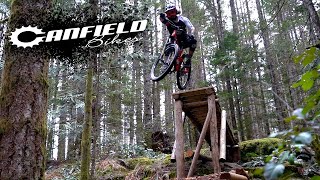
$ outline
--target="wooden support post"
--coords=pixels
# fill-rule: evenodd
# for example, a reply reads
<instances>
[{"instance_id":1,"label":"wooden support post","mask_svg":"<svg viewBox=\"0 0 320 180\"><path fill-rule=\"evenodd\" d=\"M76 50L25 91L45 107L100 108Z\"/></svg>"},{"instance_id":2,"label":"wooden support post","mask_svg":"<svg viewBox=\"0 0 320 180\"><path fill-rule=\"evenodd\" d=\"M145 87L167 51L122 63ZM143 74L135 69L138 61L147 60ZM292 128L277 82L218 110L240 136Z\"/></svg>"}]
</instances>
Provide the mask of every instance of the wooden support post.
<instances>
[{"instance_id":1,"label":"wooden support post","mask_svg":"<svg viewBox=\"0 0 320 180\"><path fill-rule=\"evenodd\" d=\"M175 154L176 150L176 141L175 139L174 143L171 155L171 162L175 162L176 160ZM184 125L186 117L186 115L184 115L184 117L182 121L184 127Z\"/></svg>"},{"instance_id":2,"label":"wooden support post","mask_svg":"<svg viewBox=\"0 0 320 180\"><path fill-rule=\"evenodd\" d=\"M175 99L174 108L175 106L175 131L176 147L175 156L176 154L177 172L177 178L184 178L185 176L184 154L184 136L183 129L182 110L182 101L179 99Z\"/></svg>"},{"instance_id":3,"label":"wooden support post","mask_svg":"<svg viewBox=\"0 0 320 180\"><path fill-rule=\"evenodd\" d=\"M214 173L220 173L219 154L218 134L217 120L216 107L215 97L213 94L213 99L208 100L208 107L213 110L210 123L210 130L211 148L212 164L214 171Z\"/></svg>"},{"instance_id":4,"label":"wooden support post","mask_svg":"<svg viewBox=\"0 0 320 180\"><path fill-rule=\"evenodd\" d=\"M221 124L220 133L220 161L225 161L226 159L226 123L227 125L226 120L226 112L224 109L222 112Z\"/></svg>"},{"instance_id":5,"label":"wooden support post","mask_svg":"<svg viewBox=\"0 0 320 180\"><path fill-rule=\"evenodd\" d=\"M196 167L196 163L198 159L203 142L206 135L207 130L209 126L213 111L212 107L209 105L212 100L214 104L215 103L215 99L213 94L208 97L208 112L199 138L196 149L192 162L191 166L188 173L188 177L192 177L195 169Z\"/></svg>"}]
</instances>

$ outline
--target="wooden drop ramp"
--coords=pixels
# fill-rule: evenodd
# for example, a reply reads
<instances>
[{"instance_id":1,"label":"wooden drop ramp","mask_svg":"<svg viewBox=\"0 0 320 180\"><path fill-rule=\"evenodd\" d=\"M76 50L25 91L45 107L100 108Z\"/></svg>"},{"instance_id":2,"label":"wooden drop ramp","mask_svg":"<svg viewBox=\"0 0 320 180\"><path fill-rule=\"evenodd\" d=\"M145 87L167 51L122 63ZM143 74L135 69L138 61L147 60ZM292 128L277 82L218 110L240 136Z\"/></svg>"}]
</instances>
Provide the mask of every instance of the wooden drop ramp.
<instances>
[{"instance_id":1,"label":"wooden drop ramp","mask_svg":"<svg viewBox=\"0 0 320 180\"><path fill-rule=\"evenodd\" d=\"M211 147L212 164L215 173L220 173L220 161L226 161L233 162L238 161L240 157L238 143L234 137L231 129L226 120L225 111L221 111L221 109L213 87L204 87L206 88L201 88L173 93L175 112L175 143L172 158L175 158L177 165L177 178L185 178L184 149L184 137L182 111L186 113L185 114L191 121L194 126L201 132L193 158L190 169L188 173L188 177L192 177L195 169L196 163L198 159L201 147L205 138Z\"/></svg>"}]
</instances>

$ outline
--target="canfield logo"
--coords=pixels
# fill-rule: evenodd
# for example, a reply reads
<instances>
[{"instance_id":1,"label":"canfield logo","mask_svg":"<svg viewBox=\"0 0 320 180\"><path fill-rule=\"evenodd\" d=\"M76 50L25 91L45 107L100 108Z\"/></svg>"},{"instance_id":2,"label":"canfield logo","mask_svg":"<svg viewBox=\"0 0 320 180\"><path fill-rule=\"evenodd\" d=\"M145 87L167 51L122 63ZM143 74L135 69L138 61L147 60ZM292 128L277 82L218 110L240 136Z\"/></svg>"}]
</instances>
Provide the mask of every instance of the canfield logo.
<instances>
[{"instance_id":1,"label":"canfield logo","mask_svg":"<svg viewBox=\"0 0 320 180\"><path fill-rule=\"evenodd\" d=\"M102 45L117 44L125 43L126 44L132 44L140 40L137 37L124 39L118 39L119 35L124 34L130 33L141 32L145 30L147 26L147 20L140 20L138 21L133 21L129 29L125 30L125 22L106 24L105 25L87 26L81 28L79 27L65 29L53 30L46 32L42 32L42 30L37 27L33 27L31 26L18 28L9 36L12 43L14 45L25 48L30 47L37 45L41 42L50 43L48 42L72 40L79 39L83 38L84 39L89 35L87 34L93 33L93 39L89 40L86 46L91 48L98 47ZM27 42L19 40L19 35L26 32L30 32L35 35L33 40ZM114 38L110 38L105 41L102 39L106 36L112 36L113 34Z\"/></svg>"}]
</instances>

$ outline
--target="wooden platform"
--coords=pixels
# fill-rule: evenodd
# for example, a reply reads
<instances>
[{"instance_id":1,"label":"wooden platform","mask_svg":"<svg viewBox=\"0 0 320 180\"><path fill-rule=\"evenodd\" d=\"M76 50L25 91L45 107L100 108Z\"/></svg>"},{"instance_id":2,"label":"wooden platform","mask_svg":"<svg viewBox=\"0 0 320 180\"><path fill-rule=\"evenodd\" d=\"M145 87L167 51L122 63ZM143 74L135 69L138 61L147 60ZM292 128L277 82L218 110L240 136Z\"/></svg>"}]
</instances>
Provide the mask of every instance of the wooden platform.
<instances>
[{"instance_id":1,"label":"wooden platform","mask_svg":"<svg viewBox=\"0 0 320 180\"><path fill-rule=\"evenodd\" d=\"M182 109L191 121L195 127L197 127L198 131L201 132L204 123L208 112L208 96L212 94L216 95L216 94L213 87L204 87L206 88L202 88L174 93L172 95L175 100L179 99L180 100L181 100L183 105ZM234 137L230 127L227 122L227 146L233 146L238 144ZM218 127L221 127L221 110L220 105L218 101L218 99L216 99L216 110L218 122ZM210 134L209 129L206 135L206 140L210 145ZM220 128L216 130L220 133Z\"/></svg>"},{"instance_id":2,"label":"wooden platform","mask_svg":"<svg viewBox=\"0 0 320 180\"><path fill-rule=\"evenodd\" d=\"M219 151L220 145L218 142L222 133L223 138L225 138L224 143L225 148L220 149L220 153L226 151L226 158L220 159L220 160L232 162L238 161L240 157L238 143L234 137L231 129L225 119L221 121L222 111L220 105L213 87L206 87L192 90L177 92L172 94L175 101L176 134L176 138L177 146L176 150L177 152L175 156L177 157L177 175L181 177L185 177L183 172L179 172L179 167L182 171L182 165L183 160L180 159L178 163L178 158L182 158L181 153L177 151L183 151L184 144L183 141L183 132L182 133L179 131L183 131L183 125L181 118L182 111L186 113L184 114L190 119L192 123L198 130L201 134L199 139L200 147L197 146L196 154L199 152L202 144L201 138L205 138L205 139L211 147L212 151L213 167L215 169L219 172ZM193 162L189 172L188 177L192 176L194 167L192 167L194 163ZM222 129L226 131L221 131L221 122L225 124ZM194 157L197 158L193 161L196 161L198 157Z\"/></svg>"}]
</instances>

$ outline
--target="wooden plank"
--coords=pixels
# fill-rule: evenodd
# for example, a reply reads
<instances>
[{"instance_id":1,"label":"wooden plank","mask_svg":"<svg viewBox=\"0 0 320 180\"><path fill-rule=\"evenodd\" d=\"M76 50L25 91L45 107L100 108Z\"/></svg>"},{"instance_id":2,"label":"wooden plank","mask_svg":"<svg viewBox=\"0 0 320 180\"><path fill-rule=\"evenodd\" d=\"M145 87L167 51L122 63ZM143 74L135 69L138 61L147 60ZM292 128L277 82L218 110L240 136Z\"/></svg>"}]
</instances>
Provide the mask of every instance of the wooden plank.
<instances>
[{"instance_id":1,"label":"wooden plank","mask_svg":"<svg viewBox=\"0 0 320 180\"><path fill-rule=\"evenodd\" d=\"M188 103L200 101L206 101L207 99L207 95L205 94L201 94L203 95L189 96L190 97L182 96L180 94L179 99L181 99L184 103Z\"/></svg>"},{"instance_id":2,"label":"wooden plank","mask_svg":"<svg viewBox=\"0 0 320 180\"><path fill-rule=\"evenodd\" d=\"M211 146L212 164L214 171L214 173L220 173L219 156L219 150L218 137L217 128L218 130L217 123L216 105L216 104L214 100L216 98L213 98L213 100L208 100L209 108L209 109L213 109L213 112L211 117L210 126L210 134Z\"/></svg>"},{"instance_id":3,"label":"wooden plank","mask_svg":"<svg viewBox=\"0 0 320 180\"><path fill-rule=\"evenodd\" d=\"M176 92L172 94L174 98L175 99L181 97L179 96L183 97L181 96L187 97L191 96L204 94L209 95L214 93L215 94L214 88L212 87L203 87L205 88L200 88L184 91L182 91Z\"/></svg>"},{"instance_id":4,"label":"wooden plank","mask_svg":"<svg viewBox=\"0 0 320 180\"><path fill-rule=\"evenodd\" d=\"M219 160L221 161L225 161L226 159L226 125L227 127L226 122L227 124L226 119L226 112L224 109L222 112L221 124L220 133L220 156Z\"/></svg>"},{"instance_id":5,"label":"wooden plank","mask_svg":"<svg viewBox=\"0 0 320 180\"><path fill-rule=\"evenodd\" d=\"M183 108L184 109L189 109L196 108L200 106L205 106L209 103L206 101L196 101L198 102L184 103Z\"/></svg>"},{"instance_id":6,"label":"wooden plank","mask_svg":"<svg viewBox=\"0 0 320 180\"><path fill-rule=\"evenodd\" d=\"M196 162L198 159L203 142L207 131L209 126L213 111L212 107L211 109L210 107L208 110L207 116L200 135L197 145L194 156L192 161L191 166L189 170L187 178L188 177L192 177L195 169L196 167ZM210 95L208 98L208 103L209 101L211 102L213 97L213 102L214 100L214 95Z\"/></svg>"},{"instance_id":7,"label":"wooden plank","mask_svg":"<svg viewBox=\"0 0 320 180\"><path fill-rule=\"evenodd\" d=\"M183 178L185 177L184 158L184 136L183 129L182 110L182 101L180 100L175 100L174 106L175 108L175 132L176 146L176 150L175 152L176 156L177 174L177 178Z\"/></svg>"}]
</instances>

